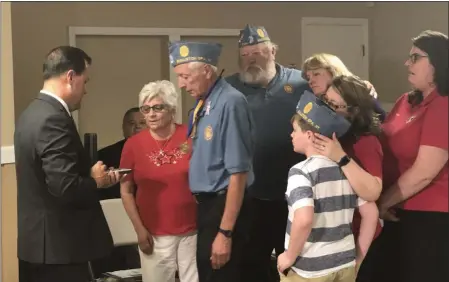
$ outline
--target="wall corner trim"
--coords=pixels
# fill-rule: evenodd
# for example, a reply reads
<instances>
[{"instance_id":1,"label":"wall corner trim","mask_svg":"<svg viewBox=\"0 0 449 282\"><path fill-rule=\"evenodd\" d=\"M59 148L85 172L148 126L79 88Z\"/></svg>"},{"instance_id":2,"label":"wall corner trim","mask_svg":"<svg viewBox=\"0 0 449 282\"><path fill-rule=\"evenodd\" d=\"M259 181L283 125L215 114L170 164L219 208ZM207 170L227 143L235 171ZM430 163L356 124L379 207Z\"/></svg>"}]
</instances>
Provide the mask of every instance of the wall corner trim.
<instances>
[{"instance_id":1,"label":"wall corner trim","mask_svg":"<svg viewBox=\"0 0 449 282\"><path fill-rule=\"evenodd\" d=\"M1 149L1 165L10 164L15 163L15 157L14 150L14 146L2 146Z\"/></svg>"}]
</instances>

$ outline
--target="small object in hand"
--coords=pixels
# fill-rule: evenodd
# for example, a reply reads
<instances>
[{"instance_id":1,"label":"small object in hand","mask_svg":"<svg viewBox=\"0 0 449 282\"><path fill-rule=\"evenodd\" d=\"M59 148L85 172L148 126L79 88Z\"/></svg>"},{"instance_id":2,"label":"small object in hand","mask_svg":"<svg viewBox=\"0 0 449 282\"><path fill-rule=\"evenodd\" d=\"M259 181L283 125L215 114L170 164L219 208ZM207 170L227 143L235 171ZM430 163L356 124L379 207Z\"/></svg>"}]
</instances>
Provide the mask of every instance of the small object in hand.
<instances>
[{"instance_id":1,"label":"small object in hand","mask_svg":"<svg viewBox=\"0 0 449 282\"><path fill-rule=\"evenodd\" d=\"M131 169L123 168L120 168L116 169L111 169L107 172L118 172L120 174L125 174L130 173L134 170Z\"/></svg>"},{"instance_id":2,"label":"small object in hand","mask_svg":"<svg viewBox=\"0 0 449 282\"><path fill-rule=\"evenodd\" d=\"M284 276L287 276L291 268L287 268L282 272Z\"/></svg>"}]
</instances>

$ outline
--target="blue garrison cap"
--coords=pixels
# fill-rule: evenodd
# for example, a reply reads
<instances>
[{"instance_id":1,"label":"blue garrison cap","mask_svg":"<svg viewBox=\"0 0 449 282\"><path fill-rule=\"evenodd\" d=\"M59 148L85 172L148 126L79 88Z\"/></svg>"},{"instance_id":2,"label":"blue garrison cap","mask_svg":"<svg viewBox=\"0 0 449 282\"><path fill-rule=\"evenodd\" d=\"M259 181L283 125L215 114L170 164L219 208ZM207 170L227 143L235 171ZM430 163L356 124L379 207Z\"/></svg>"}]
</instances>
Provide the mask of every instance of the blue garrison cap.
<instances>
[{"instance_id":1,"label":"blue garrison cap","mask_svg":"<svg viewBox=\"0 0 449 282\"><path fill-rule=\"evenodd\" d=\"M181 64L192 62L201 62L209 64L217 67L218 60L221 54L222 46L221 44L217 43L193 42L179 41L169 44L169 56L171 65L174 67Z\"/></svg>"},{"instance_id":2,"label":"blue garrison cap","mask_svg":"<svg viewBox=\"0 0 449 282\"><path fill-rule=\"evenodd\" d=\"M333 133L335 132L338 138L344 135L349 129L351 125L349 121L345 118L337 113L327 105L324 101L317 97L310 91L305 91L301 97L297 105L296 111L301 117L303 119L312 126L317 129L320 134L325 136L331 138Z\"/></svg>"},{"instance_id":3,"label":"blue garrison cap","mask_svg":"<svg viewBox=\"0 0 449 282\"><path fill-rule=\"evenodd\" d=\"M246 25L245 28L240 31L239 48L242 47L250 45L255 45L264 42L270 41L269 35L263 26L258 26Z\"/></svg>"}]
</instances>

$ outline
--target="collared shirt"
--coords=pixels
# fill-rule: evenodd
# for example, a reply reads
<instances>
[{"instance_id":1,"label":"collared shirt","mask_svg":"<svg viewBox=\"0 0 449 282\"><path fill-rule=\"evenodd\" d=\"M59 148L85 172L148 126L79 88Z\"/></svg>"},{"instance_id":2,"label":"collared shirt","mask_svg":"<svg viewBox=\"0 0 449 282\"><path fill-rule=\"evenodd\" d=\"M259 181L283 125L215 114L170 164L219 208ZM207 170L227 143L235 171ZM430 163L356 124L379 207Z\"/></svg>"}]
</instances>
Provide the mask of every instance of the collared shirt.
<instances>
[{"instance_id":1,"label":"collared shirt","mask_svg":"<svg viewBox=\"0 0 449 282\"><path fill-rule=\"evenodd\" d=\"M402 174L412 167L416 160L420 146L429 146L438 148L448 151L448 97L439 95L436 90L423 99L419 105L413 106L408 102L408 93L400 97L382 125L383 134L381 139L384 153L383 167L384 177L383 188L387 189L397 181ZM406 200L403 204L403 208L407 210L441 212L449 212L448 205L449 197L448 188L449 170L447 163L441 170L423 190Z\"/></svg>"},{"instance_id":2,"label":"collared shirt","mask_svg":"<svg viewBox=\"0 0 449 282\"><path fill-rule=\"evenodd\" d=\"M246 97L230 85L224 79L220 79L206 100L203 108L199 114L200 118L198 121L196 133L193 138L193 150L190 162L189 175L190 187L193 193L210 192L217 192L227 188L231 175L237 173L244 172L248 172L247 183L247 187L251 185L254 179L252 164L254 137L252 133L254 127Z\"/></svg>"},{"instance_id":3,"label":"collared shirt","mask_svg":"<svg viewBox=\"0 0 449 282\"><path fill-rule=\"evenodd\" d=\"M290 167L306 158L304 156L294 152L290 137L292 130L291 119L296 112L296 107L299 100L304 91L309 89L309 84L301 77L301 71L294 69L289 69L277 64L276 67L277 73L267 87L262 87L258 85L247 84L241 81L238 73L232 75L226 78L230 84L246 96L252 115L254 119L256 136L255 150L253 163L254 167L255 179L253 186L249 190L249 194L256 198L264 200L284 200L287 183L287 177Z\"/></svg>"},{"instance_id":4,"label":"collared shirt","mask_svg":"<svg viewBox=\"0 0 449 282\"><path fill-rule=\"evenodd\" d=\"M53 93L46 90L41 90L40 93L51 96L52 97L61 103L62 105L66 110L70 117L71 116L72 116L67 104L65 101Z\"/></svg>"}]
</instances>

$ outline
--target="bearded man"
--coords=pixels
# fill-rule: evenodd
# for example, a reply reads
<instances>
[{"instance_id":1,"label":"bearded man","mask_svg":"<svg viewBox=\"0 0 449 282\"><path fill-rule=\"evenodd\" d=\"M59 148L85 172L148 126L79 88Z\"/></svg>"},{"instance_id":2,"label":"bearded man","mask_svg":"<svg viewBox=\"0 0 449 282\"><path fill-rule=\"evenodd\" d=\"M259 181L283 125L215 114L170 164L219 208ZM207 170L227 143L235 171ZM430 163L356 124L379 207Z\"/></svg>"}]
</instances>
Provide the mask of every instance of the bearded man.
<instances>
[{"instance_id":1,"label":"bearded man","mask_svg":"<svg viewBox=\"0 0 449 282\"><path fill-rule=\"evenodd\" d=\"M249 189L250 204L252 216L249 245L245 249L246 255L245 266L248 279L242 281L252 281L264 282L280 281L276 268L271 265L271 256L274 248L277 256L284 251L284 243L288 212L288 208L285 196L289 168L304 159L304 156L294 153L290 136L292 129L290 120L296 111L296 106L303 92L309 88L308 83L301 77L301 71L282 66L274 61L278 47L270 39L264 27L247 25L240 33L239 48L239 62L240 72L225 78L229 83L246 96L255 122L256 143L253 165L255 176L255 182Z\"/></svg>"}]
</instances>

